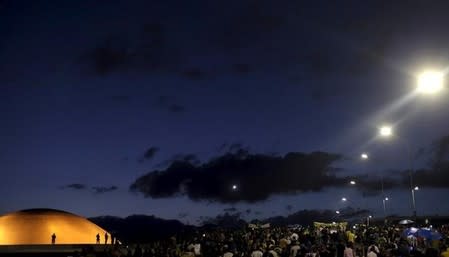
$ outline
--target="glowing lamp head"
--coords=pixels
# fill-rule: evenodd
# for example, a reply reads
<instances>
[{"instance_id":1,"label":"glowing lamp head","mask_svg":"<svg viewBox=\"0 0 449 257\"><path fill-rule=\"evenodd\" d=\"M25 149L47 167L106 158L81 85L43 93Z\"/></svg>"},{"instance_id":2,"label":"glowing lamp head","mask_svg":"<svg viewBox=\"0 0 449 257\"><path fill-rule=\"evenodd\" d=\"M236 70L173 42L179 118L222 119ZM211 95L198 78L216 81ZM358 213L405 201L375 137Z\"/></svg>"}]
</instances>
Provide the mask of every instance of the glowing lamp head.
<instances>
[{"instance_id":1,"label":"glowing lamp head","mask_svg":"<svg viewBox=\"0 0 449 257\"><path fill-rule=\"evenodd\" d=\"M387 201L390 199L387 197L385 197L384 200Z\"/></svg>"},{"instance_id":2,"label":"glowing lamp head","mask_svg":"<svg viewBox=\"0 0 449 257\"><path fill-rule=\"evenodd\" d=\"M347 200L347 198L343 197L341 200L344 202L348 201Z\"/></svg>"},{"instance_id":3,"label":"glowing lamp head","mask_svg":"<svg viewBox=\"0 0 449 257\"><path fill-rule=\"evenodd\" d=\"M380 136L384 137L388 137L392 136L393 132L393 130L391 126L382 126L379 130L379 132Z\"/></svg>"},{"instance_id":4,"label":"glowing lamp head","mask_svg":"<svg viewBox=\"0 0 449 257\"><path fill-rule=\"evenodd\" d=\"M350 183L351 185L355 185L357 183L353 180L351 180Z\"/></svg>"},{"instance_id":5,"label":"glowing lamp head","mask_svg":"<svg viewBox=\"0 0 449 257\"><path fill-rule=\"evenodd\" d=\"M432 71L425 71L418 76L417 84L417 92L424 94L434 94L438 92L443 89L444 83L444 75L442 72Z\"/></svg>"},{"instance_id":6,"label":"glowing lamp head","mask_svg":"<svg viewBox=\"0 0 449 257\"><path fill-rule=\"evenodd\" d=\"M416 185L414 188L415 191L418 191L419 189L418 185L417 187Z\"/></svg>"},{"instance_id":7,"label":"glowing lamp head","mask_svg":"<svg viewBox=\"0 0 449 257\"><path fill-rule=\"evenodd\" d=\"M338 211L335 211L336 214L340 214L340 211L336 210Z\"/></svg>"},{"instance_id":8,"label":"glowing lamp head","mask_svg":"<svg viewBox=\"0 0 449 257\"><path fill-rule=\"evenodd\" d=\"M361 159L365 160L369 158L369 157L367 153L362 153L360 156Z\"/></svg>"},{"instance_id":9,"label":"glowing lamp head","mask_svg":"<svg viewBox=\"0 0 449 257\"><path fill-rule=\"evenodd\" d=\"M233 184L235 185L232 185L232 190L237 190L237 185Z\"/></svg>"}]
</instances>

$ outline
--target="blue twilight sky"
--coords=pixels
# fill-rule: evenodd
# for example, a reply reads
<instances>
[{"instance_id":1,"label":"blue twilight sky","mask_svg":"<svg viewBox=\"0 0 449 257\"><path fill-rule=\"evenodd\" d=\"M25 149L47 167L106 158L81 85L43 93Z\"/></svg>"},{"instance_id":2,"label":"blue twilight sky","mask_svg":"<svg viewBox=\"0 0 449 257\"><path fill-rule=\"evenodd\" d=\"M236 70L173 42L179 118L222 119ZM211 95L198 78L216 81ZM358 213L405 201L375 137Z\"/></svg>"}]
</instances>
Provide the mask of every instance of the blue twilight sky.
<instances>
[{"instance_id":1,"label":"blue twilight sky","mask_svg":"<svg viewBox=\"0 0 449 257\"><path fill-rule=\"evenodd\" d=\"M159 198L130 190L130 186L140 177L155 170L166 171L173 161L192 155L199 166L236 149L266 156L282 156L291 152L309 153L319 151L342 155L330 166L340 168L337 178L367 176L380 185L380 175L392 177L409 167L406 146L415 151L424 149L414 163L414 168L430 168L433 143L449 133L449 93L445 90L436 96L415 94L416 76L421 70L431 68L444 70L449 67L447 2L424 3L411 1L344 1L340 3L288 1L179 1L23 1L1 0L0 5L0 190L0 213L35 207L47 207L67 210L84 216L146 214L194 222L201 216L214 216L233 206L241 211L252 209L247 218L283 215L302 209L340 209L346 207L339 198L348 196L353 206L368 209L376 215L383 214L380 192L364 195L359 187L324 185L317 190L291 192L280 189L268 192L269 197L249 203L243 195L235 201L210 201L208 197L171 193ZM417 213L434 214L449 214L448 186L434 186L430 183L417 193ZM385 192L390 198L388 213L410 214L410 195L406 187L390 187ZM377 128L382 122L394 125L396 137L387 141L376 138ZM361 152L368 152L372 158L365 163L357 159ZM257 172L251 171L253 181L261 180ZM250 190L266 190L264 183Z\"/></svg>"}]
</instances>

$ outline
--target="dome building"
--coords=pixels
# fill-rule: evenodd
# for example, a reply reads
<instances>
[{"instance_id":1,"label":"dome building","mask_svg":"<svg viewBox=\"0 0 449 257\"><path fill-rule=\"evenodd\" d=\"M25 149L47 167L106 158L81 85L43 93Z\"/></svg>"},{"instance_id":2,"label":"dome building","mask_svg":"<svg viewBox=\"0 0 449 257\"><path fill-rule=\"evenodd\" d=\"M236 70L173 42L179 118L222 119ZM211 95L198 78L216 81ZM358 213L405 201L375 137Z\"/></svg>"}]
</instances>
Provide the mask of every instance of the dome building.
<instances>
[{"instance_id":1,"label":"dome building","mask_svg":"<svg viewBox=\"0 0 449 257\"><path fill-rule=\"evenodd\" d=\"M96 244L96 235L99 234L101 242L104 245L106 231L100 227L85 218L63 211L51 209L29 209L7 214L0 217L0 245L29 245L52 244L53 238L56 244ZM109 238L108 244L110 242L110 236L108 232Z\"/></svg>"}]
</instances>

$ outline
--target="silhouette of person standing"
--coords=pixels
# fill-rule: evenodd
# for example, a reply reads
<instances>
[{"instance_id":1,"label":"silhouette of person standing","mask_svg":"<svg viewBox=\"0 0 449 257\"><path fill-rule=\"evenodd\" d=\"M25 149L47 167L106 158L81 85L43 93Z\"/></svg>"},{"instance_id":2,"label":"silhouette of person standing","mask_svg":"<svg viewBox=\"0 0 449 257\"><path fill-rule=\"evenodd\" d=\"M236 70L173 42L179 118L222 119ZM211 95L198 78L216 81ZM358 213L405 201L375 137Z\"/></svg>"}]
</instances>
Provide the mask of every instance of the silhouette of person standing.
<instances>
[{"instance_id":1,"label":"silhouette of person standing","mask_svg":"<svg viewBox=\"0 0 449 257\"><path fill-rule=\"evenodd\" d=\"M96 236L96 243L99 244L100 242L100 237L99 232Z\"/></svg>"},{"instance_id":2,"label":"silhouette of person standing","mask_svg":"<svg viewBox=\"0 0 449 257\"><path fill-rule=\"evenodd\" d=\"M54 232L51 236L51 240L52 244L55 244L56 242L56 235Z\"/></svg>"},{"instance_id":3,"label":"silhouette of person standing","mask_svg":"<svg viewBox=\"0 0 449 257\"><path fill-rule=\"evenodd\" d=\"M113 246L115 242L115 238L114 234L111 233L111 243Z\"/></svg>"},{"instance_id":4,"label":"silhouette of person standing","mask_svg":"<svg viewBox=\"0 0 449 257\"><path fill-rule=\"evenodd\" d=\"M105 238L105 244L107 244L108 240L108 235L106 232L104 236Z\"/></svg>"}]
</instances>

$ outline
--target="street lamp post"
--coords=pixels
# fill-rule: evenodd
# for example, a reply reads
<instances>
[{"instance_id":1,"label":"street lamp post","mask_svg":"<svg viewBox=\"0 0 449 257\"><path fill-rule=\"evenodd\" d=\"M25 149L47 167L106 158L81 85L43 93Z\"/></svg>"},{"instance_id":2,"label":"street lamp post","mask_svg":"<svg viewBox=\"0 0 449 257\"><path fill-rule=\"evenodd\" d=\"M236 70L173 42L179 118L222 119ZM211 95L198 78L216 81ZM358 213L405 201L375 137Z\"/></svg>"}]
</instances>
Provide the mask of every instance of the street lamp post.
<instances>
[{"instance_id":1,"label":"street lamp post","mask_svg":"<svg viewBox=\"0 0 449 257\"><path fill-rule=\"evenodd\" d=\"M408 162L409 170L409 179L411 195L412 205L413 218L416 220L416 214L417 216L416 207L414 194L413 179L413 157L411 152L411 148L409 142L401 138L402 140L405 144L409 163ZM393 129L391 126L385 125L379 128L379 135L384 138L391 138L393 135Z\"/></svg>"},{"instance_id":2,"label":"street lamp post","mask_svg":"<svg viewBox=\"0 0 449 257\"><path fill-rule=\"evenodd\" d=\"M384 197L382 201L383 203L383 205L384 217L388 216L386 214L386 201L390 200L389 199L388 197Z\"/></svg>"},{"instance_id":3,"label":"street lamp post","mask_svg":"<svg viewBox=\"0 0 449 257\"><path fill-rule=\"evenodd\" d=\"M416 91L419 94L436 94L443 90L445 86L445 76L447 71L444 72L440 71L428 70L418 74L416 82L417 82ZM415 196L415 192L420 188L414 187L413 176L413 158L410 145L408 141L405 141L409 160L409 177L412 205L413 217L415 221L417 216ZM392 126L384 125L379 128L379 135L384 138L388 138L392 137L394 133ZM385 201L389 199L384 197L383 201L384 209L385 214Z\"/></svg>"},{"instance_id":4,"label":"street lamp post","mask_svg":"<svg viewBox=\"0 0 449 257\"><path fill-rule=\"evenodd\" d=\"M415 187L411 189L412 197L413 214L413 215L416 219L416 206L415 195L415 191L418 191L419 189L418 185L417 187L416 185Z\"/></svg>"},{"instance_id":5,"label":"street lamp post","mask_svg":"<svg viewBox=\"0 0 449 257\"><path fill-rule=\"evenodd\" d=\"M384 192L383 177L381 173L381 193L383 198L382 199L383 204L384 216L386 216L385 201L388 200L388 197L385 197ZM363 161L367 161L370 157L367 153L362 153L360 156L360 157ZM390 135L392 134L392 130L391 128L387 128L383 130L383 133L386 135Z\"/></svg>"},{"instance_id":6,"label":"street lamp post","mask_svg":"<svg viewBox=\"0 0 449 257\"><path fill-rule=\"evenodd\" d=\"M353 208L360 209L358 205L358 203L357 205L354 201L350 200L346 197L342 197L341 200L342 202L346 202L350 203L355 207Z\"/></svg>"},{"instance_id":7,"label":"street lamp post","mask_svg":"<svg viewBox=\"0 0 449 257\"><path fill-rule=\"evenodd\" d=\"M369 228L370 224L370 219L373 217L370 215L368 216L367 217L367 225Z\"/></svg>"}]
</instances>

